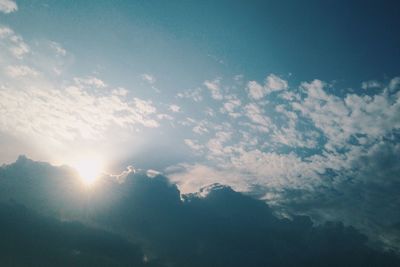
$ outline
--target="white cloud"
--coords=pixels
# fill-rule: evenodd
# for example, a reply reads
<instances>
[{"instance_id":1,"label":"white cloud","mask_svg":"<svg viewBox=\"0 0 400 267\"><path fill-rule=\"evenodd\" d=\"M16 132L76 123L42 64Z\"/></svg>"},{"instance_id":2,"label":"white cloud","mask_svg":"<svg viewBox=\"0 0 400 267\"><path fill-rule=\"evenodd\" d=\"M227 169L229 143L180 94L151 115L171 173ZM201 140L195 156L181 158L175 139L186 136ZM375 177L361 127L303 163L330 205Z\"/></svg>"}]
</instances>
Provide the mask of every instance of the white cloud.
<instances>
[{"instance_id":1,"label":"white cloud","mask_svg":"<svg viewBox=\"0 0 400 267\"><path fill-rule=\"evenodd\" d=\"M276 111L285 115L285 119L287 126L283 126L279 128L277 127L275 128L271 137L273 141L282 144L292 147L296 147L315 148L318 144L317 139L319 136L318 132L310 130L306 131L301 131L296 128L298 119L298 115L293 111L289 111L287 107L283 105L279 105L275 107Z\"/></svg>"},{"instance_id":2,"label":"white cloud","mask_svg":"<svg viewBox=\"0 0 400 267\"><path fill-rule=\"evenodd\" d=\"M173 181L177 183L183 192L196 192L203 186L214 183L221 183L230 186L239 191L246 192L251 191L253 185L257 185L275 190L296 189L310 189L320 184L318 172L323 170L316 164L304 162L294 153L290 154L266 153L257 149L246 151L238 148L234 149L236 155L226 153L226 151L218 144L211 148L219 152L213 156L224 155L227 157L225 161L220 162L217 166L211 166L207 164L181 164L181 169L171 171L169 175Z\"/></svg>"},{"instance_id":3,"label":"white cloud","mask_svg":"<svg viewBox=\"0 0 400 267\"><path fill-rule=\"evenodd\" d=\"M325 92L324 85L321 81L316 80L311 83L303 83L302 86L305 89L306 97L302 102L293 102L292 105L295 110L301 111L302 115L311 119L316 127L322 131L328 140L326 147L328 150L345 148L351 137L356 138L361 135L367 137L369 142L373 142L378 138L383 136L392 130L400 127L400 105L398 102L398 96L388 96L385 92L371 96L360 96L356 94L349 94L343 99Z\"/></svg>"},{"instance_id":4,"label":"white cloud","mask_svg":"<svg viewBox=\"0 0 400 267\"><path fill-rule=\"evenodd\" d=\"M66 51L61 45L62 44L56 43L58 42L51 41L49 44L50 48L54 50L55 51L57 55L64 56L65 56L67 52Z\"/></svg>"},{"instance_id":5,"label":"white cloud","mask_svg":"<svg viewBox=\"0 0 400 267\"><path fill-rule=\"evenodd\" d=\"M121 127L126 127L131 125L140 124L146 127L158 127L158 122L148 117L157 110L148 102L137 98L136 97L132 103L123 98L111 94L99 96L89 93L77 87L71 86L60 90L48 88L14 88L2 87L0 90L0 113L5 114L0 122L0 129L3 131L13 133L52 139L55 141L68 140L73 140L78 137L88 139L101 139L105 131L113 125Z\"/></svg>"},{"instance_id":6,"label":"white cloud","mask_svg":"<svg viewBox=\"0 0 400 267\"><path fill-rule=\"evenodd\" d=\"M266 95L266 91L264 87L255 81L250 81L247 86L249 95L251 98L257 100L262 98Z\"/></svg>"},{"instance_id":7,"label":"white cloud","mask_svg":"<svg viewBox=\"0 0 400 267\"><path fill-rule=\"evenodd\" d=\"M388 87L390 91L394 92L395 90L399 90L400 88L400 77L396 77L392 79L389 84L389 87Z\"/></svg>"},{"instance_id":8,"label":"white cloud","mask_svg":"<svg viewBox=\"0 0 400 267\"><path fill-rule=\"evenodd\" d=\"M112 91L113 94L119 96L127 96L129 92L127 89L120 87L118 88L117 88L113 90Z\"/></svg>"},{"instance_id":9,"label":"white cloud","mask_svg":"<svg viewBox=\"0 0 400 267\"><path fill-rule=\"evenodd\" d=\"M193 150L195 151L199 151L203 149L204 146L200 144L195 140L191 139L184 139L184 143L188 146Z\"/></svg>"},{"instance_id":10,"label":"white cloud","mask_svg":"<svg viewBox=\"0 0 400 267\"><path fill-rule=\"evenodd\" d=\"M269 94L273 92L278 91L284 90L288 88L288 82L282 79L278 76L274 74L271 74L266 77L264 86L260 85L257 81L252 81L248 82L247 87L249 97L255 100L258 100Z\"/></svg>"},{"instance_id":11,"label":"white cloud","mask_svg":"<svg viewBox=\"0 0 400 267\"><path fill-rule=\"evenodd\" d=\"M154 84L156 82L156 78L153 75L144 73L144 74L141 75L141 77L142 79L150 84Z\"/></svg>"},{"instance_id":12,"label":"white cloud","mask_svg":"<svg viewBox=\"0 0 400 267\"><path fill-rule=\"evenodd\" d=\"M215 156L221 156L226 152L224 144L230 140L233 133L224 131L219 131L215 134L214 138L212 138L207 142L206 147L208 148L210 155L209 153L210 158L214 158L215 160Z\"/></svg>"},{"instance_id":13,"label":"white cloud","mask_svg":"<svg viewBox=\"0 0 400 267\"><path fill-rule=\"evenodd\" d=\"M169 111L170 110L173 112L179 112L180 111L180 107L176 105L172 104L174 105L170 105L169 107Z\"/></svg>"},{"instance_id":14,"label":"white cloud","mask_svg":"<svg viewBox=\"0 0 400 267\"><path fill-rule=\"evenodd\" d=\"M220 109L222 113L227 113L232 117L236 118L242 115L236 110L241 106L241 100L235 97L236 98L231 99L224 103L222 108Z\"/></svg>"},{"instance_id":15,"label":"white cloud","mask_svg":"<svg viewBox=\"0 0 400 267\"><path fill-rule=\"evenodd\" d=\"M177 97L180 98L186 98L191 99L196 102L199 102L203 100L203 96L201 94L202 90L201 88L197 88L195 89L190 89L183 92L177 94Z\"/></svg>"},{"instance_id":16,"label":"white cloud","mask_svg":"<svg viewBox=\"0 0 400 267\"><path fill-rule=\"evenodd\" d=\"M271 75L268 75L265 81L265 87L268 93L275 91L277 91L284 90L288 88L288 82L282 79L278 76L274 74L269 74Z\"/></svg>"},{"instance_id":17,"label":"white cloud","mask_svg":"<svg viewBox=\"0 0 400 267\"><path fill-rule=\"evenodd\" d=\"M6 14L17 11L18 9L18 7L15 1L11 0L0 0L0 12L6 13Z\"/></svg>"},{"instance_id":18,"label":"white cloud","mask_svg":"<svg viewBox=\"0 0 400 267\"><path fill-rule=\"evenodd\" d=\"M372 80L368 81L362 82L361 87L366 90L366 89L373 88L377 88L381 87L381 85L378 81L374 80Z\"/></svg>"},{"instance_id":19,"label":"white cloud","mask_svg":"<svg viewBox=\"0 0 400 267\"><path fill-rule=\"evenodd\" d=\"M113 178L119 183L124 183L127 177L132 174L135 174L137 171L134 167L130 165L122 173L118 174L110 174L109 176Z\"/></svg>"},{"instance_id":20,"label":"white cloud","mask_svg":"<svg viewBox=\"0 0 400 267\"><path fill-rule=\"evenodd\" d=\"M377 205L392 206L399 201L396 193L388 189L398 182L396 165L400 147L396 144L400 127L400 78L394 78L388 83L387 88L366 94L362 92L343 95L337 95L325 89L333 86L319 80L304 82L289 92L287 83L269 81L269 89L281 91L278 96L283 103L278 105L271 101L243 103L243 109L239 109L244 116L237 120L231 120L233 125L224 130L224 126L219 127L208 127L210 133L201 136L201 142L190 143L195 154L199 148L204 161L193 164L181 164L170 173L173 181L177 182L183 192L196 192L203 186L217 182L228 185L239 191L252 191L255 185L257 193L264 193L270 204L280 208L289 207L291 202L294 212L309 212L328 219L346 219L349 223L362 227L366 222L381 230L378 219L372 218ZM221 104L220 111L233 112L238 107L227 101ZM221 124L222 117L215 114L208 118L208 123ZM322 204L321 213L316 209L306 209L309 205L307 201L313 201L311 207L316 207L315 198ZM328 198L337 200L337 205L317 197L325 194L333 194ZM250 99L261 99L262 93L251 95L249 90ZM354 195L355 191L366 197L359 200ZM400 220L399 215L393 215L390 220L394 222ZM384 209L381 214L390 213L391 209ZM379 189L384 188L388 195L382 194ZM295 210L303 205L307 207L303 210ZM345 210L341 209L345 205L350 206ZM229 99L226 94L223 99Z\"/></svg>"},{"instance_id":21,"label":"white cloud","mask_svg":"<svg viewBox=\"0 0 400 267\"><path fill-rule=\"evenodd\" d=\"M201 125L196 125L196 126L192 128L192 130L194 133L202 135L202 134L207 133L209 132L207 128L205 126Z\"/></svg>"},{"instance_id":22,"label":"white cloud","mask_svg":"<svg viewBox=\"0 0 400 267\"><path fill-rule=\"evenodd\" d=\"M107 86L105 82L98 78L97 77L89 76L90 77L82 78L74 78L74 81L79 85L83 86L87 86L92 87L90 86L97 88L104 88Z\"/></svg>"},{"instance_id":23,"label":"white cloud","mask_svg":"<svg viewBox=\"0 0 400 267\"><path fill-rule=\"evenodd\" d=\"M210 90L212 98L216 100L222 100L223 98L223 96L221 92L220 84L220 80L218 77L216 80L210 81L206 80L204 83L205 87Z\"/></svg>"},{"instance_id":24,"label":"white cloud","mask_svg":"<svg viewBox=\"0 0 400 267\"><path fill-rule=\"evenodd\" d=\"M239 174L228 170L215 168L202 164L179 164L181 165L171 167L166 170L169 174L170 179L179 186L181 193L191 193L198 192L199 189L207 185L218 183L222 183L226 185L231 185L235 190L243 192L249 191L249 187L246 180Z\"/></svg>"},{"instance_id":25,"label":"white cloud","mask_svg":"<svg viewBox=\"0 0 400 267\"><path fill-rule=\"evenodd\" d=\"M33 141L40 140L59 144L66 140L72 141L78 139L97 140L103 138L108 130L113 127L127 128L131 129L138 126L147 127L158 127L159 125L156 119L156 109L151 102L136 98L132 100L127 96L127 90L122 88L108 88L105 82L96 77L76 78L72 81L65 80L61 82L57 77L51 76L51 72L43 76L35 67L35 62L52 62L46 57L55 56L54 54L44 55L44 59L40 57L41 53L35 50L29 57L24 57L30 50L21 37L8 27L0 27L0 46L2 57L0 61L0 69L5 71L0 73L0 115L0 131L15 136ZM90 89L94 88L104 89L99 92ZM48 50L47 41L44 50ZM33 62L31 57L33 53L35 57ZM58 50L59 53L63 54L63 50ZM43 48L35 46L39 50Z\"/></svg>"},{"instance_id":26,"label":"white cloud","mask_svg":"<svg viewBox=\"0 0 400 267\"><path fill-rule=\"evenodd\" d=\"M152 101L148 100L143 100L139 98L134 98L135 107L139 109L141 113L146 115L151 114L156 112L156 108L152 105Z\"/></svg>"},{"instance_id":27,"label":"white cloud","mask_svg":"<svg viewBox=\"0 0 400 267\"><path fill-rule=\"evenodd\" d=\"M152 169L148 169L146 172L146 176L151 177L149 178L153 178L159 175L162 175L162 173L158 171Z\"/></svg>"},{"instance_id":28,"label":"white cloud","mask_svg":"<svg viewBox=\"0 0 400 267\"><path fill-rule=\"evenodd\" d=\"M270 118L265 115L264 115L262 110L258 105L254 103L249 103L251 104L247 104L244 108L246 116L254 123L258 124L262 126L262 131L268 132L269 130L268 128L273 125L270 119Z\"/></svg>"},{"instance_id":29,"label":"white cloud","mask_svg":"<svg viewBox=\"0 0 400 267\"><path fill-rule=\"evenodd\" d=\"M14 78L16 78L24 76L37 76L38 74L38 72L30 67L23 65L14 65L12 66L7 66L6 69L6 74L11 77Z\"/></svg>"},{"instance_id":30,"label":"white cloud","mask_svg":"<svg viewBox=\"0 0 400 267\"><path fill-rule=\"evenodd\" d=\"M170 121L174 120L174 116L173 118L171 115L160 113L161 114L157 114L157 118L160 120L168 120Z\"/></svg>"},{"instance_id":31,"label":"white cloud","mask_svg":"<svg viewBox=\"0 0 400 267\"><path fill-rule=\"evenodd\" d=\"M24 42L22 37L18 35L11 29L7 27L3 26L0 25L0 48L4 49L5 51L9 51L12 55L14 57L18 59L22 59L24 55L30 52L30 49L28 45Z\"/></svg>"}]
</instances>

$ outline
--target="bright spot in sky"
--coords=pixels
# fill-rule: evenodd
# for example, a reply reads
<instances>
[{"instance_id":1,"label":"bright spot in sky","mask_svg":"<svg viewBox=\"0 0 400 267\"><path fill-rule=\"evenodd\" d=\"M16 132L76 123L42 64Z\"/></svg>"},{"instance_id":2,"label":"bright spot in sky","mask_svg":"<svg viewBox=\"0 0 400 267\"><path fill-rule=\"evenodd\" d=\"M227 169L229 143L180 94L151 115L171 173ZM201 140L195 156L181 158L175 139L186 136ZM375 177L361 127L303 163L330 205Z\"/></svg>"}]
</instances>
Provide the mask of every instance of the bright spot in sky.
<instances>
[{"instance_id":1,"label":"bright spot in sky","mask_svg":"<svg viewBox=\"0 0 400 267\"><path fill-rule=\"evenodd\" d=\"M86 185L92 185L100 175L103 167L101 161L97 159L91 159L87 158L89 159L82 159L73 164L73 166L78 172L81 178Z\"/></svg>"}]
</instances>

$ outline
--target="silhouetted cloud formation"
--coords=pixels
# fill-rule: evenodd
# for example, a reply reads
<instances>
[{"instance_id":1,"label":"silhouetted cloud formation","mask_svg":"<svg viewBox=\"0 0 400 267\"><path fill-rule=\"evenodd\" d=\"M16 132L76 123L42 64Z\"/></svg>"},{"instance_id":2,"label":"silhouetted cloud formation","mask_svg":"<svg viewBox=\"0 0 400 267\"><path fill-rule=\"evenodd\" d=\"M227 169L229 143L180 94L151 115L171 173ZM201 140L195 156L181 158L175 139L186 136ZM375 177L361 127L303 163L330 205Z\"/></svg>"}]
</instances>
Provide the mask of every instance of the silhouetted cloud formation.
<instances>
[{"instance_id":1,"label":"silhouetted cloud formation","mask_svg":"<svg viewBox=\"0 0 400 267\"><path fill-rule=\"evenodd\" d=\"M148 177L145 172L131 172L122 183L104 177L93 189L85 191L69 168L56 168L44 163L34 162L21 156L16 163L0 168L0 184L2 201L22 204L38 213L55 217L48 220L16 205L1 204L1 229L7 229L7 240L1 240L3 262L11 266L14 261L19 266L28 266L26 259L47 264L56 263L75 263L87 266L101 266L95 262L100 262L107 266L151 266L157 262L167 266L399 266L400 260L394 253L380 251L367 246L367 238L351 226L345 226L340 222L329 222L316 226L307 216L294 216L290 219L277 218L264 202L234 191L228 187L216 184L205 187L200 192L181 196L176 186L163 176ZM80 220L81 223L59 222L59 220ZM105 232L112 232L120 237ZM140 244L140 248L132 243Z\"/></svg>"},{"instance_id":2,"label":"silhouetted cloud formation","mask_svg":"<svg viewBox=\"0 0 400 267\"><path fill-rule=\"evenodd\" d=\"M2 232L2 237L0 241L0 258L1 266L160 266L154 263L147 262L145 256L139 246L133 244L114 234L88 227L76 222L61 222L54 219L38 215L21 205L12 203L10 204L0 204L0 228Z\"/></svg>"}]
</instances>

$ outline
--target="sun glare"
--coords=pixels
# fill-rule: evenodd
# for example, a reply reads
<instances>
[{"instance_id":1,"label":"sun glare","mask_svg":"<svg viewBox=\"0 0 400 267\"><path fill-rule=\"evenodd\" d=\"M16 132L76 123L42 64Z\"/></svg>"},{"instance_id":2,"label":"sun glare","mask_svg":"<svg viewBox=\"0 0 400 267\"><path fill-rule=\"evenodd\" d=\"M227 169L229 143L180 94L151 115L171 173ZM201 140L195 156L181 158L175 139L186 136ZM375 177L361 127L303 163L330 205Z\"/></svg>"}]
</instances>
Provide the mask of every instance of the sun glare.
<instances>
[{"instance_id":1,"label":"sun glare","mask_svg":"<svg viewBox=\"0 0 400 267\"><path fill-rule=\"evenodd\" d=\"M100 175L102 171L102 166L101 161L94 159L83 159L75 163L73 167L77 170L81 178L86 185L92 185Z\"/></svg>"}]
</instances>

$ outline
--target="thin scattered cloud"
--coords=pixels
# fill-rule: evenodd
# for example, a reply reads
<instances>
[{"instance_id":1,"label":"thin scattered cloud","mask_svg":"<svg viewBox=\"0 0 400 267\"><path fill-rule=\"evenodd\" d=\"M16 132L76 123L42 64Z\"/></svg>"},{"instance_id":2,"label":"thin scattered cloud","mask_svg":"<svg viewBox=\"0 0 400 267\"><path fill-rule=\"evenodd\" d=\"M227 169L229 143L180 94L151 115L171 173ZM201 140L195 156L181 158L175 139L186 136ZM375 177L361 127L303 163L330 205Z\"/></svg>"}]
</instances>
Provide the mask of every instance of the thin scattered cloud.
<instances>
[{"instance_id":1,"label":"thin scattered cloud","mask_svg":"<svg viewBox=\"0 0 400 267\"><path fill-rule=\"evenodd\" d=\"M201 88L197 88L195 89L191 89L178 93L177 96L178 98L189 99L193 100L195 102L199 102L203 100L202 91L202 89Z\"/></svg>"},{"instance_id":2,"label":"thin scattered cloud","mask_svg":"<svg viewBox=\"0 0 400 267\"><path fill-rule=\"evenodd\" d=\"M156 82L156 78L153 75L145 73L141 75L141 78L145 81L150 84L154 84Z\"/></svg>"},{"instance_id":3,"label":"thin scattered cloud","mask_svg":"<svg viewBox=\"0 0 400 267\"><path fill-rule=\"evenodd\" d=\"M104 88L107 86L105 82L98 78L97 77L89 76L90 77L81 78L77 78L79 77L74 78L75 83L80 86L91 86L97 88Z\"/></svg>"}]
</instances>

